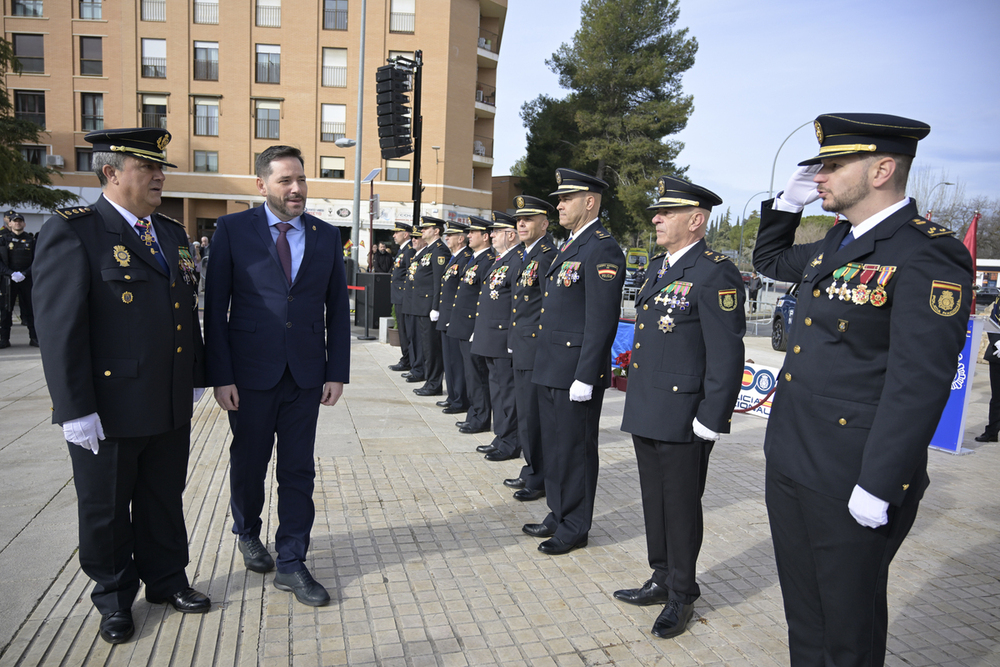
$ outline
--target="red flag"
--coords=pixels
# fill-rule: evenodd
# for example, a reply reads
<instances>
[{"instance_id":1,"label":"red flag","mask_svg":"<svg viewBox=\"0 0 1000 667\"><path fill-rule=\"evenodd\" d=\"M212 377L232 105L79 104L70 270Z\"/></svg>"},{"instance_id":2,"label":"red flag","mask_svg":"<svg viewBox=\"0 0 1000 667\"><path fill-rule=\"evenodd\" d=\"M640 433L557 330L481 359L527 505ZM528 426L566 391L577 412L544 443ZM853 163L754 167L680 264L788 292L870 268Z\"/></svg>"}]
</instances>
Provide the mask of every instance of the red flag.
<instances>
[{"instance_id":1,"label":"red flag","mask_svg":"<svg viewBox=\"0 0 1000 667\"><path fill-rule=\"evenodd\" d=\"M972 259L973 273L973 279L975 279L976 270L977 252L976 236L977 234L977 224L980 217L979 211L976 211L973 220L969 226L963 241L964 244L968 249Z\"/></svg>"}]
</instances>

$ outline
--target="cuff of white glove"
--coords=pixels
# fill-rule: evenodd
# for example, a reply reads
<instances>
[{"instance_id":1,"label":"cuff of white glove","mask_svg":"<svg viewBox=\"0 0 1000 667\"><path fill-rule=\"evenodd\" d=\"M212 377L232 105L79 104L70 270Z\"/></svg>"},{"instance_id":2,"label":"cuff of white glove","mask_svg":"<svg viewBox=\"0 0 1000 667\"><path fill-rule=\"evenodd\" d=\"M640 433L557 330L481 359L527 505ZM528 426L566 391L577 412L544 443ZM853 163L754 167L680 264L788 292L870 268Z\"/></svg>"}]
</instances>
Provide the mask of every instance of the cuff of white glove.
<instances>
[{"instance_id":1,"label":"cuff of white glove","mask_svg":"<svg viewBox=\"0 0 1000 667\"><path fill-rule=\"evenodd\" d=\"M784 192L777 194L773 202L772 209L774 210L791 213L800 213L805 207L789 203L780 197Z\"/></svg>"},{"instance_id":2,"label":"cuff of white glove","mask_svg":"<svg viewBox=\"0 0 1000 667\"><path fill-rule=\"evenodd\" d=\"M871 528L876 528L887 523L888 519L887 514L889 503L867 492L860 485L855 485L848 505L851 515L860 525Z\"/></svg>"},{"instance_id":3,"label":"cuff of white glove","mask_svg":"<svg viewBox=\"0 0 1000 667\"><path fill-rule=\"evenodd\" d=\"M998 357L1000 357L1000 340L998 340L994 345L995 350L993 354Z\"/></svg>"},{"instance_id":4,"label":"cuff of white glove","mask_svg":"<svg viewBox=\"0 0 1000 667\"><path fill-rule=\"evenodd\" d=\"M720 434L709 429L705 426L696 418L695 418L692 425L695 435L704 440L716 441L720 439L721 435Z\"/></svg>"}]
</instances>

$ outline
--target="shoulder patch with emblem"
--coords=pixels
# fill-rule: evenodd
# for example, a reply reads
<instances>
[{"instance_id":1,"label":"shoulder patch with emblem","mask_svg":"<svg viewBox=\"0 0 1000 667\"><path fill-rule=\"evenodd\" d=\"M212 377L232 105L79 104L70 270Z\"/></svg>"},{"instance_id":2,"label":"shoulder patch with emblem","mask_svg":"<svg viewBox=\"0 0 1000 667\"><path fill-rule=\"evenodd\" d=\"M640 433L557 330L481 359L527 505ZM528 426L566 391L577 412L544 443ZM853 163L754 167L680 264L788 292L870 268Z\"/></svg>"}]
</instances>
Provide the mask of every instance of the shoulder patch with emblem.
<instances>
[{"instance_id":1,"label":"shoulder patch with emblem","mask_svg":"<svg viewBox=\"0 0 1000 667\"><path fill-rule=\"evenodd\" d=\"M728 289L726 290L719 290L718 294L719 300L719 305L721 310L728 312L735 310L737 303L737 291L734 289Z\"/></svg>"},{"instance_id":2,"label":"shoulder patch with emblem","mask_svg":"<svg viewBox=\"0 0 1000 667\"><path fill-rule=\"evenodd\" d=\"M610 281L614 279L618 273L619 267L612 263L603 263L597 265L597 271L600 278L604 281Z\"/></svg>"},{"instance_id":3,"label":"shoulder patch with emblem","mask_svg":"<svg viewBox=\"0 0 1000 667\"><path fill-rule=\"evenodd\" d=\"M66 219L71 219L85 216L94 213L93 209L89 207L67 207L69 208L57 209L56 213Z\"/></svg>"},{"instance_id":4,"label":"shoulder patch with emblem","mask_svg":"<svg viewBox=\"0 0 1000 667\"><path fill-rule=\"evenodd\" d=\"M962 294L962 287L958 284L936 280L932 282L929 304L932 311L937 314L946 317L952 316L959 312L961 306Z\"/></svg>"},{"instance_id":5,"label":"shoulder patch with emblem","mask_svg":"<svg viewBox=\"0 0 1000 667\"><path fill-rule=\"evenodd\" d=\"M444 265L446 262L446 258L443 256L438 256L437 261L438 265Z\"/></svg>"},{"instance_id":6,"label":"shoulder patch with emblem","mask_svg":"<svg viewBox=\"0 0 1000 667\"><path fill-rule=\"evenodd\" d=\"M910 224L928 236L932 238L943 236L954 236L955 232L944 227L933 223L925 219L919 217L911 220Z\"/></svg>"}]
</instances>

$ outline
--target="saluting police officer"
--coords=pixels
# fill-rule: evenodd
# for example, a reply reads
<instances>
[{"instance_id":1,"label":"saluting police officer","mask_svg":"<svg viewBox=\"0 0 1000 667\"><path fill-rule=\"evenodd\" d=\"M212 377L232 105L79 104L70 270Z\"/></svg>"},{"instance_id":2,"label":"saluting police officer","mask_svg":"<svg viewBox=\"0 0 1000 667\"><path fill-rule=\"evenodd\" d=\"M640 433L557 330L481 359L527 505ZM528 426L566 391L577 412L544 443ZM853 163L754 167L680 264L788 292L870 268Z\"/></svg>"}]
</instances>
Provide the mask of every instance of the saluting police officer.
<instances>
[{"instance_id":1,"label":"saluting police officer","mask_svg":"<svg viewBox=\"0 0 1000 667\"><path fill-rule=\"evenodd\" d=\"M422 216L420 225L425 249L421 252L414 276L413 287L413 300L424 358L424 373L425 383L422 387L414 389L414 393L420 396L437 396L442 394L444 367L440 337L436 329L436 323L440 316L441 280L451 253L440 237L445 227L445 221L429 216Z\"/></svg>"},{"instance_id":2,"label":"saluting police officer","mask_svg":"<svg viewBox=\"0 0 1000 667\"><path fill-rule=\"evenodd\" d=\"M436 326L441 338L441 345L447 394L445 399L436 403L445 414L455 414L467 412L469 405L462 354L456 339L447 335L448 327L451 320L456 294L467 264L473 253L467 244L468 225L457 221L448 222L445 232L445 242L452 254L446 266L441 281L440 314Z\"/></svg>"},{"instance_id":3,"label":"saluting police officer","mask_svg":"<svg viewBox=\"0 0 1000 667\"><path fill-rule=\"evenodd\" d=\"M490 399L493 415L493 429L495 436L491 444L481 448L488 461L504 461L520 456L521 448L517 436L517 422L512 365L508 344L508 334L511 318L511 287L514 274L510 271L512 260L519 255L514 247L518 245L515 219L502 211L493 211L490 231L496 257L481 287L475 323L472 353L480 355L486 359L488 371Z\"/></svg>"},{"instance_id":4,"label":"saluting police officer","mask_svg":"<svg viewBox=\"0 0 1000 667\"><path fill-rule=\"evenodd\" d=\"M38 347L33 315L31 293L33 281L31 267L34 257L36 239L32 234L24 231L25 223L23 216L15 211L9 210L5 216L7 228L0 233L0 349L9 347L15 302L19 302L21 322L28 328L29 346Z\"/></svg>"},{"instance_id":5,"label":"saluting police officer","mask_svg":"<svg viewBox=\"0 0 1000 667\"><path fill-rule=\"evenodd\" d=\"M402 312L402 306L406 292L409 264L415 251L412 246L411 238L412 226L397 222L393 230L393 238L398 247L391 274L390 282L391 292L391 302L395 307L396 328L399 334L401 353L400 360L395 364L389 366L389 370L406 372L411 370L411 335L406 326L405 318Z\"/></svg>"},{"instance_id":6,"label":"saluting police officer","mask_svg":"<svg viewBox=\"0 0 1000 667\"><path fill-rule=\"evenodd\" d=\"M519 501L537 500L545 495L541 423L538 398L539 387L532 382L532 378L539 332L538 328L542 303L542 282L557 252L555 243L547 233L549 222L548 215L555 212L555 208L547 201L527 195L518 195L513 201L520 243L518 257L511 260L512 288L512 311L508 345L512 353L518 441L522 448L525 464L516 478L506 479L504 485L517 489L512 496Z\"/></svg>"},{"instance_id":7,"label":"saluting police officer","mask_svg":"<svg viewBox=\"0 0 1000 667\"><path fill-rule=\"evenodd\" d=\"M467 264L456 291L451 318L448 328L448 335L458 340L464 364L469 405L466 419L455 423L461 433L471 434L489 431L491 424L491 409L489 387L489 373L485 358L472 352L472 342L481 287L495 259L495 254L490 244L489 221L477 216L469 216L469 244L473 254Z\"/></svg>"},{"instance_id":8,"label":"saluting police officer","mask_svg":"<svg viewBox=\"0 0 1000 667\"><path fill-rule=\"evenodd\" d=\"M205 361L198 312L197 287L186 232L180 223L154 211L161 202L165 166L172 167L164 151L171 137L164 129L107 129L85 135L93 145L92 165L102 185L102 196L90 207L61 209L42 226L36 253L34 293L43 366L53 405L53 422L61 424L69 447L79 508L80 567L96 582L91 599L101 614L100 637L112 644L127 641L135 631L130 608L142 580L148 602L169 604L182 613L204 613L210 608L209 598L190 587L187 576L188 548L182 503L189 453L192 401L200 398L205 381Z\"/></svg>"},{"instance_id":9,"label":"saluting police officer","mask_svg":"<svg viewBox=\"0 0 1000 667\"><path fill-rule=\"evenodd\" d=\"M648 209L653 211L657 243L670 254L654 257L636 300L636 319L622 429L632 434L639 474L651 578L640 588L615 591L614 598L635 605L665 604L651 631L663 639L684 633L700 591L696 578L696 563L703 536L702 503L710 454L721 433L729 433L732 412L740 390L744 363L744 290L740 272L726 256L709 249L704 240L711 209L723 202L715 193L680 178L664 176L658 180L658 198Z\"/></svg>"},{"instance_id":10,"label":"saluting police officer","mask_svg":"<svg viewBox=\"0 0 1000 667\"><path fill-rule=\"evenodd\" d=\"M889 114L821 114L815 122L820 154L803 162L779 197L764 202L753 264L763 274L779 280L801 282L796 315L765 435L766 500L787 622L791 665L880 665L884 663L887 623L887 579L889 565L913 523L927 484L927 448L948 398L965 338L973 299L971 258L965 247L947 230L919 216L915 202L905 196L906 178L919 141L930 133L928 124ZM824 209L846 218L815 244L793 245L803 206L820 198Z\"/></svg>"},{"instance_id":11,"label":"saluting police officer","mask_svg":"<svg viewBox=\"0 0 1000 667\"><path fill-rule=\"evenodd\" d=\"M611 348L617 329L624 276L624 255L614 238L598 221L602 195L608 185L602 179L562 167L556 173L558 203L559 223L571 234L544 277L543 312L538 326L539 340L532 382L539 385L540 411L547 416L542 425L545 466L545 491L550 512L540 524L525 524L522 530L531 536L551 538L539 544L539 551L552 555L563 554L586 545L592 520L598 473L598 431L604 392L611 382Z\"/></svg>"}]
</instances>

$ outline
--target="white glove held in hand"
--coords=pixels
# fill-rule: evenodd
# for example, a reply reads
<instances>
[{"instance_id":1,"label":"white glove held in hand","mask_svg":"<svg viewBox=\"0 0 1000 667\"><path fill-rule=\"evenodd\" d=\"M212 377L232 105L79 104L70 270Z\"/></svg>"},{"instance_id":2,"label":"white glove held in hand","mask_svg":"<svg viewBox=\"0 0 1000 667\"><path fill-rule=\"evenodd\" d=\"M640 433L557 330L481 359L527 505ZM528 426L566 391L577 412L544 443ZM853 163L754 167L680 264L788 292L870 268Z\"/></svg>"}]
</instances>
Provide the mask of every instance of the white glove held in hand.
<instances>
[{"instance_id":1,"label":"white glove held in hand","mask_svg":"<svg viewBox=\"0 0 1000 667\"><path fill-rule=\"evenodd\" d=\"M11 278L15 283L19 283L23 281L25 277L23 273L18 271L16 271L11 274Z\"/></svg>"},{"instance_id":2,"label":"white glove held in hand","mask_svg":"<svg viewBox=\"0 0 1000 667\"><path fill-rule=\"evenodd\" d=\"M1000 358L1000 340L998 340L994 345L995 350L993 354L997 357Z\"/></svg>"},{"instance_id":3,"label":"white glove held in hand","mask_svg":"<svg viewBox=\"0 0 1000 667\"><path fill-rule=\"evenodd\" d=\"M887 511L889 503L880 499L864 490L859 485L855 485L848 506L851 514L860 525L871 528L876 528L887 523Z\"/></svg>"},{"instance_id":4,"label":"white glove held in hand","mask_svg":"<svg viewBox=\"0 0 1000 667\"><path fill-rule=\"evenodd\" d=\"M695 435L704 440L716 441L720 439L720 434L709 429L705 426L696 418L695 418L692 425L693 429Z\"/></svg>"},{"instance_id":5,"label":"white glove held in hand","mask_svg":"<svg viewBox=\"0 0 1000 667\"><path fill-rule=\"evenodd\" d=\"M105 439L105 435L98 413L93 413L84 417L62 423L65 439L69 442L91 450L96 455L99 450L99 440Z\"/></svg>"},{"instance_id":6,"label":"white glove held in hand","mask_svg":"<svg viewBox=\"0 0 1000 667\"><path fill-rule=\"evenodd\" d=\"M788 212L799 212L807 205L817 200L819 196L816 184L813 180L814 175L822 168L821 164L799 167L793 174L786 185L785 190L779 194L776 203L776 209L779 202L785 206L778 209L788 211L791 207L796 210Z\"/></svg>"},{"instance_id":7,"label":"white glove held in hand","mask_svg":"<svg viewBox=\"0 0 1000 667\"><path fill-rule=\"evenodd\" d=\"M569 390L570 401L581 402L589 401L592 397L593 391L593 385L583 383L575 379Z\"/></svg>"},{"instance_id":8,"label":"white glove held in hand","mask_svg":"<svg viewBox=\"0 0 1000 667\"><path fill-rule=\"evenodd\" d=\"M431 310L429 314L430 319L432 322L436 322L439 320L439 316L440 314L438 310Z\"/></svg>"}]
</instances>

